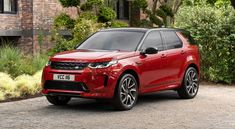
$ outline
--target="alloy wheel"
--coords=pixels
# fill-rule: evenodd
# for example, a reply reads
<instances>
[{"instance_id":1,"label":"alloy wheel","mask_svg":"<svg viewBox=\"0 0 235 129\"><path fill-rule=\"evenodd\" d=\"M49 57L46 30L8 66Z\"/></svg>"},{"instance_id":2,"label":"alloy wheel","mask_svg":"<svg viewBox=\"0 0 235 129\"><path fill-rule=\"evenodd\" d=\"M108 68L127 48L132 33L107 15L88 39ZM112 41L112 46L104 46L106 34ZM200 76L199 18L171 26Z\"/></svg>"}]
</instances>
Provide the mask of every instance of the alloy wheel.
<instances>
[{"instance_id":1,"label":"alloy wheel","mask_svg":"<svg viewBox=\"0 0 235 129\"><path fill-rule=\"evenodd\" d=\"M121 100L124 105L128 107L132 106L135 102L137 95L137 86L136 82L133 78L129 77L126 77L121 84L121 88L120 93Z\"/></svg>"},{"instance_id":2,"label":"alloy wheel","mask_svg":"<svg viewBox=\"0 0 235 129\"><path fill-rule=\"evenodd\" d=\"M189 71L188 72L186 76L186 80L185 83L186 89L188 93L190 96L195 96L193 95L197 94L198 89L199 85L198 83L199 79L198 78L198 74L192 69Z\"/></svg>"}]
</instances>

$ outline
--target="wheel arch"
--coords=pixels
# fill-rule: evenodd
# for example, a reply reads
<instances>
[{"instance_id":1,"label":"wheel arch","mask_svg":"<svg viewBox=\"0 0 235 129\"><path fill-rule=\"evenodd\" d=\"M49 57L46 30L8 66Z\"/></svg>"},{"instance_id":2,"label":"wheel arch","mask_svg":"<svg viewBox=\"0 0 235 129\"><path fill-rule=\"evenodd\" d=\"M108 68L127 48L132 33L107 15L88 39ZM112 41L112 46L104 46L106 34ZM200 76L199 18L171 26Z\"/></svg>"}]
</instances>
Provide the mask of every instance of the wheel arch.
<instances>
[{"instance_id":1,"label":"wheel arch","mask_svg":"<svg viewBox=\"0 0 235 129\"><path fill-rule=\"evenodd\" d=\"M190 63L187 67L186 69L189 69L187 68L192 67L196 69L199 75L199 72L200 74L199 67L194 63Z\"/></svg>"},{"instance_id":2,"label":"wheel arch","mask_svg":"<svg viewBox=\"0 0 235 129\"><path fill-rule=\"evenodd\" d=\"M116 90L117 86L121 78L124 74L129 74L133 75L136 79L138 87L139 89L140 87L140 78L137 71L131 68L126 68L128 69L125 69L120 73L116 82L115 88L114 88L116 92Z\"/></svg>"},{"instance_id":3,"label":"wheel arch","mask_svg":"<svg viewBox=\"0 0 235 129\"><path fill-rule=\"evenodd\" d=\"M132 69L125 69L127 70L123 71L120 77L125 74L130 74L134 76L137 82L138 88L140 84L140 80L138 75L136 71Z\"/></svg>"}]
</instances>

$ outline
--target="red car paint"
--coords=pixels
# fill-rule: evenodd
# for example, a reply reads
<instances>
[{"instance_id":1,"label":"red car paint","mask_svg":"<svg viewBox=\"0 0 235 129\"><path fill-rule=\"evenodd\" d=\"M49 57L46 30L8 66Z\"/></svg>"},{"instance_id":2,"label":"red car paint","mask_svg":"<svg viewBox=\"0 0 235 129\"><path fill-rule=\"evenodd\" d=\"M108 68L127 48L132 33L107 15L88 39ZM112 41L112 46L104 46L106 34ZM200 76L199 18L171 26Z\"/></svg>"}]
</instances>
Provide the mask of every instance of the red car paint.
<instances>
[{"instance_id":1,"label":"red car paint","mask_svg":"<svg viewBox=\"0 0 235 129\"><path fill-rule=\"evenodd\" d=\"M163 90L176 89L180 87L183 80L184 73L189 66L192 65L196 68L199 74L200 68L198 48L196 45L191 45L185 37L181 33L176 30L176 33L182 42L183 46L182 48L172 49L168 50L160 51L156 54L148 55L141 55L139 50L129 52L125 51L101 51L77 50L70 51L64 52L57 54L50 58L50 61L55 62L89 62L87 63L96 62L105 62L114 60L118 60L118 63L107 68L94 69L87 67L82 70L63 70L53 69L49 66L46 66L43 71L42 82L43 91L41 92L45 95L49 95L51 93L64 93L86 98L113 98L116 85L119 78L124 72L136 73L139 86L139 94L141 94ZM76 91L59 89L45 89L44 85L46 81L53 80L53 74L57 73L62 74L68 74L75 75L75 82L83 82L87 87L89 91ZM150 29L146 31L146 34L154 30L160 31L164 31L166 29Z\"/></svg>"}]
</instances>

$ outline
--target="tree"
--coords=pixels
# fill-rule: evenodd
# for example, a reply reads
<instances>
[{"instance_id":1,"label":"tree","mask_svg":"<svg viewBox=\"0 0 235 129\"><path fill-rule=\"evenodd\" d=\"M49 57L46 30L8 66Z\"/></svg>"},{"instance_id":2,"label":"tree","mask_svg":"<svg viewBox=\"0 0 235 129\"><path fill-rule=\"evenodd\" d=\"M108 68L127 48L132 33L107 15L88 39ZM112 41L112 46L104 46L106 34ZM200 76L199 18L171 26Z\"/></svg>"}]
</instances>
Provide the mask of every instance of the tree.
<instances>
[{"instance_id":1,"label":"tree","mask_svg":"<svg viewBox=\"0 0 235 129\"><path fill-rule=\"evenodd\" d=\"M76 7L77 8L77 12L79 15L80 11L79 7L80 3L80 0L59 0L62 6L65 7Z\"/></svg>"},{"instance_id":2,"label":"tree","mask_svg":"<svg viewBox=\"0 0 235 129\"><path fill-rule=\"evenodd\" d=\"M147 14L147 19L142 20L142 22L147 23L147 24L160 27L165 26L169 26L173 24L174 22L174 16L178 10L181 4L182 4L182 0L153 0L153 4L151 8L152 9L147 8L148 6L148 2L147 4L146 0L134 0L133 4L135 7L143 10L143 12Z\"/></svg>"}]
</instances>

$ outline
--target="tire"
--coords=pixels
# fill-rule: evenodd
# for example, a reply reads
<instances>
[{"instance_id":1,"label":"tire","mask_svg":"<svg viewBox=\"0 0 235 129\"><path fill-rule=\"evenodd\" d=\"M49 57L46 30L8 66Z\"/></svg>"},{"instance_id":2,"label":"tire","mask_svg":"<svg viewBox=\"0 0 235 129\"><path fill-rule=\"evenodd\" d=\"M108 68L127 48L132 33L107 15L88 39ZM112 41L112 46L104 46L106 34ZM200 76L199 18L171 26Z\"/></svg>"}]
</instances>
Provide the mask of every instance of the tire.
<instances>
[{"instance_id":1,"label":"tire","mask_svg":"<svg viewBox=\"0 0 235 129\"><path fill-rule=\"evenodd\" d=\"M71 99L71 97L65 96L46 96L46 97L48 101L49 102L54 105L66 105Z\"/></svg>"},{"instance_id":2,"label":"tire","mask_svg":"<svg viewBox=\"0 0 235 129\"><path fill-rule=\"evenodd\" d=\"M119 80L117 83L116 90L115 88L115 93L113 102L114 106L117 110L121 110L121 111L125 110L129 110L133 108L137 101L138 97L138 84L135 77L133 75L129 74L124 74Z\"/></svg>"},{"instance_id":3,"label":"tire","mask_svg":"<svg viewBox=\"0 0 235 129\"><path fill-rule=\"evenodd\" d=\"M183 99L190 99L194 98L197 94L199 89L199 79L197 70L193 67L189 67L186 71L184 75L184 76L181 88L180 87L177 91L179 96Z\"/></svg>"}]
</instances>

